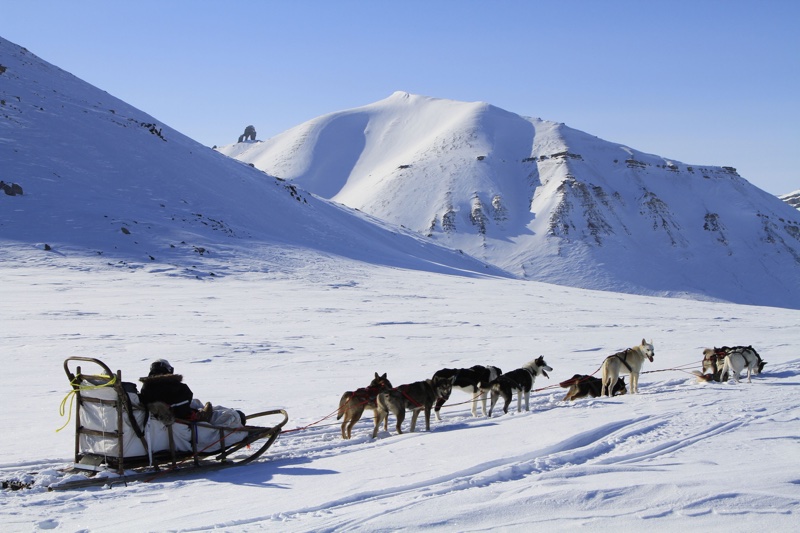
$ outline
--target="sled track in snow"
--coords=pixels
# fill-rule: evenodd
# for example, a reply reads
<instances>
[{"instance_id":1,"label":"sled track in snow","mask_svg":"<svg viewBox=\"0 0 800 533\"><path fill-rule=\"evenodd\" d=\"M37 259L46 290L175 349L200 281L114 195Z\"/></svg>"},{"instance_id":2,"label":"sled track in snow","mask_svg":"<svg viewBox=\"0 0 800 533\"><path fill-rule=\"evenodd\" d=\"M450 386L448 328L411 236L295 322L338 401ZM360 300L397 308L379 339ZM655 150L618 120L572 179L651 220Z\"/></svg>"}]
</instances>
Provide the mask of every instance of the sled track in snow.
<instances>
[{"instance_id":1,"label":"sled track in snow","mask_svg":"<svg viewBox=\"0 0 800 533\"><path fill-rule=\"evenodd\" d=\"M200 529L248 525L265 522L285 523L339 511L346 513L349 508L369 502L380 502L381 514L399 513L432 497L442 496L535 476L542 480L554 480L613 472L637 472L644 468L656 470L669 461L669 456L686 448L704 445L708 439L738 430L749 423L747 416L723 421L709 420L707 411L699 410L695 413L671 412L658 416L638 416L626 418L583 431L554 444L456 470L444 476L436 476L382 490L368 490L356 492L315 505L225 524L209 524ZM382 430L378 439L371 440L372 419L358 422L354 430L354 439L342 441L339 426L328 426L289 435L275 449L269 460L277 467L301 457L309 461L392 445L393 440L399 442L390 423L391 438ZM492 418L473 418L466 409L448 415L440 422L432 421L432 431L439 432L475 428L502 423L504 416ZM532 397L532 411L507 415L519 422L564 406L549 396ZM342 521L342 513L337 513L336 529L355 529L379 516L372 516ZM620 402L605 400L584 400L586 407L613 408ZM654 395L666 393L666 389L650 393ZM415 434L404 433L403 437L410 438Z\"/></svg>"}]
</instances>

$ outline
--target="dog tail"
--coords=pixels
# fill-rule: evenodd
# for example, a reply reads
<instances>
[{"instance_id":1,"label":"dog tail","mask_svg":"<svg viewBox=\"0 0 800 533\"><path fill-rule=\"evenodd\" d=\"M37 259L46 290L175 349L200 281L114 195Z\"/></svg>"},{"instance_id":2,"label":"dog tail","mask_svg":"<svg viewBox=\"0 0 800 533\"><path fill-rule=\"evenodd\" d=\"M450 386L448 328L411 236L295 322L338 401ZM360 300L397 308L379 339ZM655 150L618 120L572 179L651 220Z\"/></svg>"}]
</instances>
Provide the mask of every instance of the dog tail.
<instances>
[{"instance_id":1,"label":"dog tail","mask_svg":"<svg viewBox=\"0 0 800 533\"><path fill-rule=\"evenodd\" d=\"M338 409L337 420L341 419L344 414L346 410L347 405L351 399L353 394L353 391L346 391L342 396L340 400Z\"/></svg>"},{"instance_id":2,"label":"dog tail","mask_svg":"<svg viewBox=\"0 0 800 533\"><path fill-rule=\"evenodd\" d=\"M376 400L376 405L378 409L388 413L390 410L387 401L385 392L382 392L377 395Z\"/></svg>"},{"instance_id":3,"label":"dog tail","mask_svg":"<svg viewBox=\"0 0 800 533\"><path fill-rule=\"evenodd\" d=\"M702 372L695 370L694 370L690 373L697 377L696 378L698 383L713 381L713 375L711 374L703 374Z\"/></svg>"},{"instance_id":4,"label":"dog tail","mask_svg":"<svg viewBox=\"0 0 800 533\"><path fill-rule=\"evenodd\" d=\"M730 355L724 357L724 359L722 368L720 372L720 382L727 382L733 375L733 370L730 358Z\"/></svg>"}]
</instances>

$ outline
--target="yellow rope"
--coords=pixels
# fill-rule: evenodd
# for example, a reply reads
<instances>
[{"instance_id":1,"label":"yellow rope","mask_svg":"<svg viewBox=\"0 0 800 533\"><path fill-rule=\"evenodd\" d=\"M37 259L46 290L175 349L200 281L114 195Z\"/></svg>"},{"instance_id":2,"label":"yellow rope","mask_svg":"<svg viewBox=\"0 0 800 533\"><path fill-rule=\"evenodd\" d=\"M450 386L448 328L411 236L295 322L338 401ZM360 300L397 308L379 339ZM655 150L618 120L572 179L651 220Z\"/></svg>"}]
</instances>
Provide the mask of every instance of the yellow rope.
<instances>
[{"instance_id":1,"label":"yellow rope","mask_svg":"<svg viewBox=\"0 0 800 533\"><path fill-rule=\"evenodd\" d=\"M60 432L62 430L70 423L73 404L75 396L79 391L90 390L94 390L114 385L116 382L116 375L110 376L104 375L100 375L101 378L108 379L106 383L99 385L80 385L76 386L75 378L70 382L73 387L60 403L59 413L62 418L68 412L68 418L64 425L57 429L56 432ZM68 411L65 407L69 399L69 406Z\"/></svg>"}]
</instances>

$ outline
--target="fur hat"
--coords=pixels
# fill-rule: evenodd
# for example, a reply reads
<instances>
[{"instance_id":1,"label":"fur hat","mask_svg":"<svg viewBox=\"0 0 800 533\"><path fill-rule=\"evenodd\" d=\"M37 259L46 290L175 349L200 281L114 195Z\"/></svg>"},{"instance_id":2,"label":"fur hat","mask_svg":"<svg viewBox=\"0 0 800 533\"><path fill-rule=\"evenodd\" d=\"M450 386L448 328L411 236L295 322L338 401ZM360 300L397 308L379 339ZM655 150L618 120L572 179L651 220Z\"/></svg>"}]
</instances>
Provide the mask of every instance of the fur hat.
<instances>
[{"instance_id":1,"label":"fur hat","mask_svg":"<svg viewBox=\"0 0 800 533\"><path fill-rule=\"evenodd\" d=\"M150 369L149 376L161 375L166 374L172 374L174 370L170 363L165 359L158 359L151 364Z\"/></svg>"}]
</instances>

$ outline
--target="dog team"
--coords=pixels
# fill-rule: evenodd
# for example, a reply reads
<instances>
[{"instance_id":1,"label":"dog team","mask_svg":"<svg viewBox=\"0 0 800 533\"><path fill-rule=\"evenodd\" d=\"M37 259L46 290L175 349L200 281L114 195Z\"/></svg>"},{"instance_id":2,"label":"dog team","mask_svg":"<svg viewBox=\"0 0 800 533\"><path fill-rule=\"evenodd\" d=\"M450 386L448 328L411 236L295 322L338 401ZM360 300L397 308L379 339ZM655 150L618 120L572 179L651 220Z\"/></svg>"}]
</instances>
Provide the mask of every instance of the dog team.
<instances>
[{"instance_id":1,"label":"dog team","mask_svg":"<svg viewBox=\"0 0 800 533\"><path fill-rule=\"evenodd\" d=\"M751 382L751 374L756 375L761 373L766 363L752 346L744 346L730 347L724 346L723 348L704 349L703 369L702 373L694 372L698 377L698 381L708 381L727 382L731 376L738 384L740 380L740 375L746 368L747 372L748 383Z\"/></svg>"},{"instance_id":2,"label":"dog team","mask_svg":"<svg viewBox=\"0 0 800 533\"><path fill-rule=\"evenodd\" d=\"M491 417L498 399L503 398L503 412L507 413L514 393L517 398L517 412L521 412L524 397L525 411L529 410L530 394L537 376L548 377L552 369L541 356L506 374L494 366L477 366L459 369L446 368L438 371L430 379L393 387L386 374L380 375L376 372L369 386L345 392L340 399L337 420L342 419L341 430L343 439L350 439L352 429L367 409L374 412L373 438L377 437L381 423L387 432L389 412L395 416L397 433L402 434L401 426L409 409L412 413L409 431L414 432L419 414L424 411L426 431L430 431L431 410L435 412L437 420L441 420L440 409L449 398L453 389L464 391L472 397L472 415L477 417L477 401L481 400L483 416ZM630 393L638 393L638 378L645 360L654 361L654 343L643 341L638 345L606 357L601 366L601 378L577 374L559 385L568 389L564 402L586 397L611 396L628 393L624 379L620 374L628 374L630 378ZM730 375L738 384L740 373L747 369L749 383L751 374L760 374L766 363L751 346L704 349L703 372L693 372L700 381L727 381Z\"/></svg>"}]
</instances>

